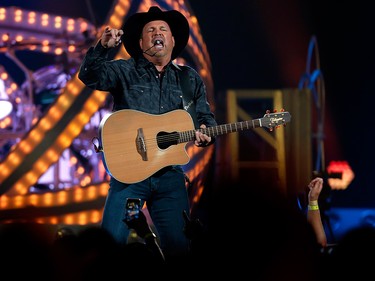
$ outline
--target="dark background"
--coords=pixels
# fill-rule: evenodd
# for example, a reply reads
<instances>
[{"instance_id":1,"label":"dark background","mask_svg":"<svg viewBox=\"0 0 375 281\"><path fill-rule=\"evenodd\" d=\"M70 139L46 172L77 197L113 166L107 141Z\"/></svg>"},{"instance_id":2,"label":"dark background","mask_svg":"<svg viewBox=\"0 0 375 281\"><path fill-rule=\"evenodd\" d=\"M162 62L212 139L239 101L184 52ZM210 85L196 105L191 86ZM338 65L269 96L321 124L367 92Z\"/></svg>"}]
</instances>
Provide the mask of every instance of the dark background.
<instances>
[{"instance_id":1,"label":"dark background","mask_svg":"<svg viewBox=\"0 0 375 281\"><path fill-rule=\"evenodd\" d=\"M218 99L229 89L270 89L297 88L301 79L307 72L306 66L311 39L315 35L319 56L312 70L317 69L324 79L325 91L325 161L327 165L332 160L344 160L348 162L355 174L355 178L346 190L332 191L332 204L337 206L354 207L371 207L375 204L374 175L375 166L373 152L373 121L375 62L373 37L375 24L374 5L369 1L280 0L215 1L190 0L188 2L198 19L202 34L211 58L215 95ZM2 0L0 6L14 6L66 16L86 18L99 27L104 21L112 2L99 0L89 1L66 0L62 1L46 1ZM20 84L24 78L22 74L16 74L16 69L1 55L0 61ZM46 65L41 59L29 56L25 62L32 71Z\"/></svg>"},{"instance_id":2,"label":"dark background","mask_svg":"<svg viewBox=\"0 0 375 281\"><path fill-rule=\"evenodd\" d=\"M232 1L228 4L221 2L190 0L191 5L197 17L212 60L216 93L219 94L227 89L264 89L297 88L301 78L305 74L310 41L314 35L317 40L319 55L319 69L325 84L325 153L326 165L333 160L344 160L348 162L355 174L355 178L346 190L332 191L332 205L347 207L373 207L375 202L375 186L373 178L374 171L373 136L371 123L375 96L374 82L375 74L375 62L373 36L375 24L374 9L375 5L366 1L323 1L318 0L256 1Z\"/></svg>"}]
</instances>

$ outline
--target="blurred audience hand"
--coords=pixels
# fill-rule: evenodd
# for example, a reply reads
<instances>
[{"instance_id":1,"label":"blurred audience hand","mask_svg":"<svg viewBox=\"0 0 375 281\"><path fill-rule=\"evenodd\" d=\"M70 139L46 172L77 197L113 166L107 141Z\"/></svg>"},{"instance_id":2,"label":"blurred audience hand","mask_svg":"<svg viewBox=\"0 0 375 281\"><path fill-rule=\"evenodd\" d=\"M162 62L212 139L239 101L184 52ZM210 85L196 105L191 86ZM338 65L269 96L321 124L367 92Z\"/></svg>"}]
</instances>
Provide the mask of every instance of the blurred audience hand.
<instances>
[{"instance_id":1,"label":"blurred audience hand","mask_svg":"<svg viewBox=\"0 0 375 281\"><path fill-rule=\"evenodd\" d=\"M319 177L315 177L308 185L309 188L308 199L310 201L318 200L318 199L323 187L323 179Z\"/></svg>"}]
</instances>

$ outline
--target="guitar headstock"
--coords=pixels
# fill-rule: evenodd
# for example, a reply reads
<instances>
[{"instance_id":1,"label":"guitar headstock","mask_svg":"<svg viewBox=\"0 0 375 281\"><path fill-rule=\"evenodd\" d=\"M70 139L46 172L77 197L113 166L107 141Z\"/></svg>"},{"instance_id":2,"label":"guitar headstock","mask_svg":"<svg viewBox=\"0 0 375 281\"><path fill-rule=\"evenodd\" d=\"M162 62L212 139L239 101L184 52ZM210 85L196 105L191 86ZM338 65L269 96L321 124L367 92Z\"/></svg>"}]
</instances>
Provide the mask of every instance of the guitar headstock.
<instances>
[{"instance_id":1,"label":"guitar headstock","mask_svg":"<svg viewBox=\"0 0 375 281\"><path fill-rule=\"evenodd\" d=\"M270 113L269 109L268 111L267 109L266 113L263 118L259 119L262 125L262 127L267 127L271 132L276 126L276 128L282 125L286 126L286 123L290 122L291 118L291 114L283 109L279 112L276 112Z\"/></svg>"}]
</instances>

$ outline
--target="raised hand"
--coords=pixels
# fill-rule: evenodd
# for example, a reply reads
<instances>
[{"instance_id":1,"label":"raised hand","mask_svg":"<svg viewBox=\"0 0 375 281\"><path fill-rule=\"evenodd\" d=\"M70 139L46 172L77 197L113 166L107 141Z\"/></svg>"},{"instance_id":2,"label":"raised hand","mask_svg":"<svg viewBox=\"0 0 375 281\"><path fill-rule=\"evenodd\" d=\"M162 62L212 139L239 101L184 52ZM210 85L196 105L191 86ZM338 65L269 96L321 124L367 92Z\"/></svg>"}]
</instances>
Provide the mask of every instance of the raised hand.
<instances>
[{"instance_id":1,"label":"raised hand","mask_svg":"<svg viewBox=\"0 0 375 281\"><path fill-rule=\"evenodd\" d=\"M108 26L107 26L104 31L101 37L101 42L102 46L106 48L110 48L117 47L121 42L121 37L124 33L123 30L119 29L113 29Z\"/></svg>"},{"instance_id":2,"label":"raised hand","mask_svg":"<svg viewBox=\"0 0 375 281\"><path fill-rule=\"evenodd\" d=\"M323 179L319 177L318 177L316 178L315 178L310 182L308 186L310 190L308 196L309 201L313 201L318 200L318 199L323 187Z\"/></svg>"}]
</instances>

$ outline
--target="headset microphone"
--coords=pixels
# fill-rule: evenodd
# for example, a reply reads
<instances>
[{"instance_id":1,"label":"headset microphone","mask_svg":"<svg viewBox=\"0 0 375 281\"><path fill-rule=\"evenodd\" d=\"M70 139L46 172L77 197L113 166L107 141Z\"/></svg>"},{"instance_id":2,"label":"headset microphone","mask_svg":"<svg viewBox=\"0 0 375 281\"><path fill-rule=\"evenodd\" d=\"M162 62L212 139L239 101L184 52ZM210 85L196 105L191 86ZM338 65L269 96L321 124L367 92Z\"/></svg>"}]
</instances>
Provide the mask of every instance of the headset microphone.
<instances>
[{"instance_id":1,"label":"headset microphone","mask_svg":"<svg viewBox=\"0 0 375 281\"><path fill-rule=\"evenodd\" d=\"M154 44L149 48L143 51L143 53L148 55L152 57L155 56L158 51L157 51L153 54L151 54L147 53L147 52L157 45L162 44L164 43L160 40L155 40Z\"/></svg>"},{"instance_id":2,"label":"headset microphone","mask_svg":"<svg viewBox=\"0 0 375 281\"><path fill-rule=\"evenodd\" d=\"M152 46L144 51L142 52L147 54L148 51L152 49L155 45L159 44L162 42L160 40L156 40Z\"/></svg>"}]
</instances>

